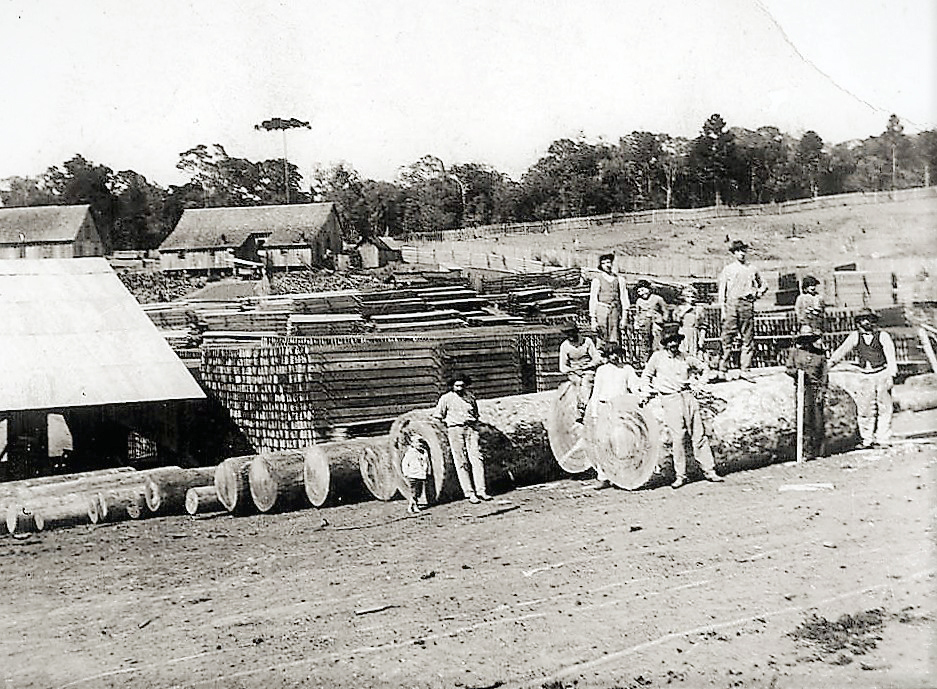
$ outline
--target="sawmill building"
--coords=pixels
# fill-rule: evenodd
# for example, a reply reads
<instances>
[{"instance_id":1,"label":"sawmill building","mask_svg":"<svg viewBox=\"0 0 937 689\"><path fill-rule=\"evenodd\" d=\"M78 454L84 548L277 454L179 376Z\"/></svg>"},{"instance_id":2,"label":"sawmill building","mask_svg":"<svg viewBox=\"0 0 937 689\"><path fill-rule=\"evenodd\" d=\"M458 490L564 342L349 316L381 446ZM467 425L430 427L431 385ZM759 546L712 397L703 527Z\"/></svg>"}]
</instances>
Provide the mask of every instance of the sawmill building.
<instances>
[{"instance_id":1,"label":"sawmill building","mask_svg":"<svg viewBox=\"0 0 937 689\"><path fill-rule=\"evenodd\" d=\"M342 248L340 221L333 203L315 203L271 206L189 209L185 211L176 227L159 248L161 269L191 271L232 270L232 258L254 262L263 262L272 270L326 265Z\"/></svg>"},{"instance_id":2,"label":"sawmill building","mask_svg":"<svg viewBox=\"0 0 937 689\"><path fill-rule=\"evenodd\" d=\"M0 208L0 259L29 259L72 258L104 255L104 246L88 205L72 205L68 206L47 206Z\"/></svg>"}]
</instances>

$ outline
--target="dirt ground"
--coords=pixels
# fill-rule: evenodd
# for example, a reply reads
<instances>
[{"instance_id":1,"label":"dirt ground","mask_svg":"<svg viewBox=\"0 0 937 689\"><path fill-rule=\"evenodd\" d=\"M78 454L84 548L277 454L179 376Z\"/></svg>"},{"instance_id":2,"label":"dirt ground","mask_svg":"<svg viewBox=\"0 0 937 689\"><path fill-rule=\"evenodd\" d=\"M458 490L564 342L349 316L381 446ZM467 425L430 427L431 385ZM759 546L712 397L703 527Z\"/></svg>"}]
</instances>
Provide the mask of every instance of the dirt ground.
<instances>
[{"instance_id":1,"label":"dirt ground","mask_svg":"<svg viewBox=\"0 0 937 689\"><path fill-rule=\"evenodd\" d=\"M8 688L197 687L623 687L799 688L806 687L931 687L937 685L934 582L934 494L937 441L930 439L730 475L724 484L695 483L678 491L593 491L590 482L570 479L502 494L493 503L444 505L407 517L403 501L366 503L276 515L171 517L0 540L0 677ZM844 623L870 610L872 625Z\"/></svg>"}]
</instances>

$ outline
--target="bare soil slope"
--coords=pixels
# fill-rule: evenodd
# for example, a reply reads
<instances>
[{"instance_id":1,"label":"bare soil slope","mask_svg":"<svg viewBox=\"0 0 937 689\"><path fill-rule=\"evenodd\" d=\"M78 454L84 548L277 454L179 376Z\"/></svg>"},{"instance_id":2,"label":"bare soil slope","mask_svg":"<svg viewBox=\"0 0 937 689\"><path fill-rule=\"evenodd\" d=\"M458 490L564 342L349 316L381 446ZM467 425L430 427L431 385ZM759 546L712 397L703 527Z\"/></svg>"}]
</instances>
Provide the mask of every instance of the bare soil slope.
<instances>
[{"instance_id":1,"label":"bare soil slope","mask_svg":"<svg viewBox=\"0 0 937 689\"><path fill-rule=\"evenodd\" d=\"M934 492L937 442L916 440L878 451L855 452L801 465L786 464L729 476L725 485L696 483L678 491L594 491L585 483L567 480L506 494L493 503L445 505L408 517L403 502L368 503L279 515L168 518L50 533L0 542L0 679L8 687L497 687L727 687L789 689L808 687L923 687L935 685Z\"/></svg>"}]
</instances>

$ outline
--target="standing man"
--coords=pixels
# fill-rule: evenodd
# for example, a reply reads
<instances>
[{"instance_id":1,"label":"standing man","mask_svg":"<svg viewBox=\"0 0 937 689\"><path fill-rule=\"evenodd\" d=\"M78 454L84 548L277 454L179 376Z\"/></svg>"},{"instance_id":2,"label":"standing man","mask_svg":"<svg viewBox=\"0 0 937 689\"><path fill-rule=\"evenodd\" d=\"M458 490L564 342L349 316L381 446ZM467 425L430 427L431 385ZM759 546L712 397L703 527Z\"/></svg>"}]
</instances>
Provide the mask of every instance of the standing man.
<instances>
[{"instance_id":1,"label":"standing man","mask_svg":"<svg viewBox=\"0 0 937 689\"><path fill-rule=\"evenodd\" d=\"M736 260L724 267L719 276L717 301L722 313L722 354L719 368L724 375L729 369L730 348L737 334L741 341L741 352L740 367L743 373L747 372L751 365L754 346L754 302L767 292L767 287L756 269L746 263L749 246L740 240L733 240L729 249Z\"/></svg>"},{"instance_id":2,"label":"standing man","mask_svg":"<svg viewBox=\"0 0 937 689\"><path fill-rule=\"evenodd\" d=\"M654 351L660 348L664 322L665 322L668 309L667 304L661 296L652 292L651 285L648 280L642 279L636 283L636 293L634 323L635 329L638 338L640 362L645 363Z\"/></svg>"},{"instance_id":3,"label":"standing man","mask_svg":"<svg viewBox=\"0 0 937 689\"><path fill-rule=\"evenodd\" d=\"M479 434L478 430L479 416L477 401L473 393L468 389L472 381L468 375L453 377L450 383L451 391L441 396L433 412L433 416L444 422L460 486L466 499L473 504L493 499L487 494L484 466L479 447Z\"/></svg>"},{"instance_id":4,"label":"standing man","mask_svg":"<svg viewBox=\"0 0 937 689\"><path fill-rule=\"evenodd\" d=\"M590 322L598 337L605 342L621 343L621 333L625 324L625 318L630 302L624 278L613 272L614 254L602 254L599 259L599 270L591 282L589 306Z\"/></svg>"},{"instance_id":5,"label":"standing man","mask_svg":"<svg viewBox=\"0 0 937 689\"><path fill-rule=\"evenodd\" d=\"M801 291L795 302L794 309L798 327L808 326L813 332L822 334L824 327L825 306L822 297L819 293L819 279L809 275L802 280Z\"/></svg>"},{"instance_id":6,"label":"standing man","mask_svg":"<svg viewBox=\"0 0 937 689\"><path fill-rule=\"evenodd\" d=\"M652 397L658 397L662 406L664 422L671 434L673 447L673 464L676 477L671 486L676 490L687 483L685 441L689 438L695 460L702 470L707 481L722 482L722 478L716 473L712 450L702 422L698 403L690 388L690 370L704 372L706 367L698 358L687 355L679 350L684 335L677 333L669 333L662 338L663 349L657 351L652 354L642 374L643 400L647 401Z\"/></svg>"},{"instance_id":7,"label":"standing man","mask_svg":"<svg viewBox=\"0 0 937 689\"><path fill-rule=\"evenodd\" d=\"M822 341L822 333L814 330L808 325L804 325L795 339L794 346L789 350L786 363L786 373L797 381L798 371L804 371L804 412L803 421L804 445L804 457L809 460L824 455L825 423L825 405L828 386L828 375L826 355Z\"/></svg>"},{"instance_id":8,"label":"standing man","mask_svg":"<svg viewBox=\"0 0 937 689\"><path fill-rule=\"evenodd\" d=\"M894 342L888 332L877 329L878 315L869 309L865 309L855 316L857 331L850 333L842 344L834 351L829 361L830 369L852 352L856 351L862 380L856 392L857 420L863 448L885 443L890 440L893 405L891 392L898 369Z\"/></svg>"},{"instance_id":9,"label":"standing man","mask_svg":"<svg viewBox=\"0 0 937 689\"><path fill-rule=\"evenodd\" d=\"M571 322L562 331L566 338L560 345L559 356L559 371L567 375L569 381L575 388L577 395L577 422L582 422L587 406L592 394L596 368L601 364L601 358L595 344L591 338L582 336L576 324Z\"/></svg>"}]
</instances>

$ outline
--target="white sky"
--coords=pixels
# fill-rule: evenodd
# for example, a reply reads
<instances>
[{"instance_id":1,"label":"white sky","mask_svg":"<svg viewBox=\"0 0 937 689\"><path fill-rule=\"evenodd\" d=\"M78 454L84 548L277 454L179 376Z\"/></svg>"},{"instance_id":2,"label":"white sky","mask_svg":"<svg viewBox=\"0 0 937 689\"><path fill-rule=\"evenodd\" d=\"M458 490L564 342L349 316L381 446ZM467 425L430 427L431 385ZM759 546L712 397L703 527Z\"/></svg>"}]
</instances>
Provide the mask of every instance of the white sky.
<instances>
[{"instance_id":1,"label":"white sky","mask_svg":"<svg viewBox=\"0 0 937 689\"><path fill-rule=\"evenodd\" d=\"M0 177L37 174L77 153L118 170L131 168L164 185L185 179L175 168L179 153L200 143L222 143L230 154L257 160L282 156L280 134L255 131L253 125L273 116L311 120L312 129L289 132L289 157L307 177L315 166L346 160L367 176L391 180L400 167L430 152L449 162L487 162L517 178L556 138L579 135L613 141L637 128L693 137L710 114L718 111L731 126L775 125L795 135L814 128L829 143L881 133L891 111L901 115L908 133L935 126L937 4L932 0L661 0L655 3L633 0L203 0L0 0Z\"/></svg>"}]
</instances>

